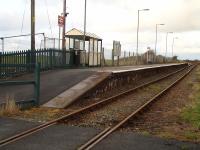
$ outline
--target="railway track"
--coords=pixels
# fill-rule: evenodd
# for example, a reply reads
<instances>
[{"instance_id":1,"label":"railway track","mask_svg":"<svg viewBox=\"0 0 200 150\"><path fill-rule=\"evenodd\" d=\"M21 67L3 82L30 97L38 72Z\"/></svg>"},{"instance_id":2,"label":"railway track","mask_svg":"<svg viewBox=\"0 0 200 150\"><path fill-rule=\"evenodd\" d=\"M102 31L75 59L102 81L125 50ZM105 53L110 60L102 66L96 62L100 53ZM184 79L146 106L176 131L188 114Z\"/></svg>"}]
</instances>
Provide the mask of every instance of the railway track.
<instances>
[{"instance_id":1,"label":"railway track","mask_svg":"<svg viewBox=\"0 0 200 150\"><path fill-rule=\"evenodd\" d=\"M163 77L149 82L129 90L116 95L102 100L100 101L85 107L77 110L59 118L43 124L28 130L22 132L18 134L8 138L1 141L0 142L0 147L2 147L16 141L26 137L42 130L43 130L60 122L75 116L78 115L85 113L89 111L103 106L107 104L111 103L115 101L121 97L128 95L133 92L139 89L143 88L147 86L165 79L174 75L186 69L188 69L188 67L186 67L169 74ZM103 138L107 137L108 135L116 130L128 120L130 120L128 118L118 125L114 126L114 128L112 127L107 128L93 139L87 143L86 144L86 148L84 144L80 149L92 148L91 147L93 143L94 144L100 142L102 139ZM185 74L183 75L181 79L189 73L192 69L191 69ZM150 103L155 99L161 95L157 95L155 98L148 102ZM134 112L134 114L136 114L142 110L140 110L138 108L137 112ZM165 93L168 89L164 90L166 91L162 91L162 94ZM133 115L132 113L129 117L131 118ZM142 106L145 108L146 106L147 105ZM176 84L179 80L175 82ZM170 85L170 86L174 86L175 84L174 85Z\"/></svg>"},{"instance_id":2,"label":"railway track","mask_svg":"<svg viewBox=\"0 0 200 150\"><path fill-rule=\"evenodd\" d=\"M80 150L89 150L93 148L99 143L104 140L110 135L121 127L125 124L131 119L132 119L137 116L140 112L142 112L160 97L165 94L167 93L167 91L173 87L188 75L196 66L197 65L193 66L185 73L179 78L163 90L157 94L152 98L150 99L144 104L140 107L134 111L129 115L126 117L121 121L112 126L107 128L95 136L86 143L77 149Z\"/></svg>"}]
</instances>

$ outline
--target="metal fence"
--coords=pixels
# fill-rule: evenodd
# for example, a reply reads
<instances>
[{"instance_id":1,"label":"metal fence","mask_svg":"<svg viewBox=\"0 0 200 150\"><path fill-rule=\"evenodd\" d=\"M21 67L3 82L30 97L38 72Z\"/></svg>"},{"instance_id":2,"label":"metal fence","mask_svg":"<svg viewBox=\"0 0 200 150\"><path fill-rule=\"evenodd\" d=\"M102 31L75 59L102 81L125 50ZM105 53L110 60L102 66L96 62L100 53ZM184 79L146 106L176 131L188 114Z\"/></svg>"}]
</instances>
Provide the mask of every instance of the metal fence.
<instances>
[{"instance_id":1,"label":"metal fence","mask_svg":"<svg viewBox=\"0 0 200 150\"><path fill-rule=\"evenodd\" d=\"M105 60L105 66L123 66L140 65L155 64L169 63L173 62L177 62L177 60L172 60L172 58L165 58L164 56L160 55L154 56L156 55L149 53L151 54L146 53L140 54L138 54L138 57L134 52L128 51L121 51L121 55L119 57L115 56L113 58L113 51L110 49L106 49Z\"/></svg>"},{"instance_id":2,"label":"metal fence","mask_svg":"<svg viewBox=\"0 0 200 150\"><path fill-rule=\"evenodd\" d=\"M4 87L12 85L18 86L16 85L33 85L34 87L34 97L32 99L24 101L16 101L16 104L20 106L20 108L24 108L33 106L34 105L39 105L40 91L40 65L39 63L37 64L30 64L26 65L14 64L10 64L6 66L1 64L0 65L1 68L7 67L20 68L34 68L33 73L34 71L34 79L30 80L1 80L0 82L0 86L4 86ZM5 103L0 103L0 108L4 107L7 104Z\"/></svg>"},{"instance_id":3,"label":"metal fence","mask_svg":"<svg viewBox=\"0 0 200 150\"><path fill-rule=\"evenodd\" d=\"M34 67L33 69L30 65L25 67L21 65L27 65L33 63L40 63L41 65L41 71L48 70L55 68L68 67L76 67L85 66L86 62L85 61L85 51L65 51L53 49L38 49L40 50L30 51L32 50L20 51L8 52L0 53L0 65L1 63L0 70L0 78L10 77L13 76L33 71ZM17 66L9 66L9 64L12 64Z\"/></svg>"}]
</instances>

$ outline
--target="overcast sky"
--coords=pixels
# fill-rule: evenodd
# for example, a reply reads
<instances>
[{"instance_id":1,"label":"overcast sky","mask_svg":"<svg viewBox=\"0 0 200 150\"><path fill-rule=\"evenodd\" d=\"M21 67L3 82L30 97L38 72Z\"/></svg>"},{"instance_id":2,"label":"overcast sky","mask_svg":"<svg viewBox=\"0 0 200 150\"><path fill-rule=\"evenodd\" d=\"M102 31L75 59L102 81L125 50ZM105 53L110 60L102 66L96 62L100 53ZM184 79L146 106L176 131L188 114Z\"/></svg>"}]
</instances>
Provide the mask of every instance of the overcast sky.
<instances>
[{"instance_id":1,"label":"overcast sky","mask_svg":"<svg viewBox=\"0 0 200 150\"><path fill-rule=\"evenodd\" d=\"M175 40L174 53L180 57L178 58L191 59L200 59L200 0L87 0L88 3L87 8L87 31L94 33L103 38L103 46L107 49L112 49L112 40L117 40L121 41L123 50L130 51L136 51L136 45L137 15L137 10L147 8L151 11L141 12L140 16L139 51L140 53L144 52L148 46L154 49L155 45L155 25L159 23L164 23L166 26L159 26L158 31L158 43L157 47L158 53L164 55L166 42L165 43L166 32L174 32L174 34L170 34L168 39L168 56L171 56L171 46L173 37L178 37L179 39ZM0 37L5 36L30 33L30 0L0 0ZM36 0L36 32L45 32L50 37L58 37L57 17L62 11L62 4L63 0ZM67 0L67 11L70 13L67 19L66 31L73 28L77 28L83 30L84 0ZM30 38L21 38L19 39L5 40L5 50L24 49L28 49L30 44ZM47 12L46 3L47 5L53 33L51 33ZM24 11L25 9L25 15L23 29L21 32L22 20ZM39 46L42 37L38 36L37 39L37 46Z\"/></svg>"}]
</instances>

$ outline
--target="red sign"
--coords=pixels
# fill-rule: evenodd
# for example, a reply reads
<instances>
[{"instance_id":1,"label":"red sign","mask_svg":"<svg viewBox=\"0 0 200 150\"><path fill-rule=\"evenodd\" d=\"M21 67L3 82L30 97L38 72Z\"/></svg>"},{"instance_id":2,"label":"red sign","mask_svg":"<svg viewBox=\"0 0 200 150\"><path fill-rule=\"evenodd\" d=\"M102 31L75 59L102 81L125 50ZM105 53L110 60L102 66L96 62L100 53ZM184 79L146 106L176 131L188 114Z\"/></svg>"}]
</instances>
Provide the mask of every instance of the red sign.
<instances>
[{"instance_id":1,"label":"red sign","mask_svg":"<svg viewBox=\"0 0 200 150\"><path fill-rule=\"evenodd\" d=\"M58 16L58 24L60 27L64 26L64 17L62 16Z\"/></svg>"}]
</instances>

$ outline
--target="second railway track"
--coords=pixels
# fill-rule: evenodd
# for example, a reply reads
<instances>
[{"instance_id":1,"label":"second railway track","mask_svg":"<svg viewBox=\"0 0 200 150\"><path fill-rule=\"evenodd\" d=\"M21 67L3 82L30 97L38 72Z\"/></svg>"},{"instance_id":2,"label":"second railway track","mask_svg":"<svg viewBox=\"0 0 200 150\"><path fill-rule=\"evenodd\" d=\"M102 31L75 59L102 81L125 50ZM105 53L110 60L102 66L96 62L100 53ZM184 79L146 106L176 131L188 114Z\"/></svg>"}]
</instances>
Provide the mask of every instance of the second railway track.
<instances>
[{"instance_id":1,"label":"second railway track","mask_svg":"<svg viewBox=\"0 0 200 150\"><path fill-rule=\"evenodd\" d=\"M188 75L196 66L192 66L184 73L172 83L161 91L155 95L147 101L142 105L135 110L133 111L123 119L117 123L113 124L112 126L108 127L104 130L91 139L86 143L78 148L78 150L89 150L93 148L99 143L105 139L115 131L119 129L125 125L129 120L134 118L135 117L141 112L143 111L159 98L161 96L164 94L166 94L167 91L173 87Z\"/></svg>"},{"instance_id":2,"label":"second railway track","mask_svg":"<svg viewBox=\"0 0 200 150\"><path fill-rule=\"evenodd\" d=\"M185 67L187 68L184 68L169 74L163 77L149 82L134 88L127 91L123 92L111 97L107 98L95 103L85 107L77 110L59 118L48 122L38 126L29 130L27 130L18 134L8 138L1 141L0 142L0 147L2 147L8 144L21 139L37 132L56 124L63 121L71 119L72 117L72 121L74 117L79 117L82 115L86 114L92 110L93 111L107 105L108 104L110 104L115 101L119 100L119 98L126 96L127 96L135 91L136 91L139 89L141 89L150 85L164 80L178 74L180 76L183 78L190 70L192 70L191 68L189 69L189 67ZM102 137L107 136L108 132L112 132L111 133L116 130L110 127L108 127L99 135L94 138L97 140L92 140L92 144L93 144L102 138ZM81 147L81 149L90 148L91 144L91 142L89 142L89 145ZM179 78L178 79L177 77L176 82L178 82ZM174 85L169 85L172 86Z\"/></svg>"}]
</instances>

